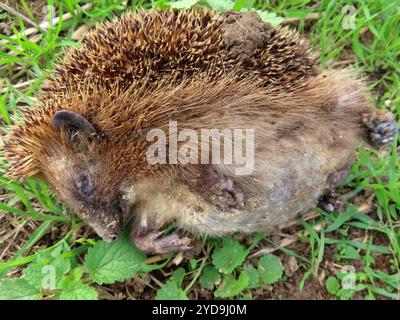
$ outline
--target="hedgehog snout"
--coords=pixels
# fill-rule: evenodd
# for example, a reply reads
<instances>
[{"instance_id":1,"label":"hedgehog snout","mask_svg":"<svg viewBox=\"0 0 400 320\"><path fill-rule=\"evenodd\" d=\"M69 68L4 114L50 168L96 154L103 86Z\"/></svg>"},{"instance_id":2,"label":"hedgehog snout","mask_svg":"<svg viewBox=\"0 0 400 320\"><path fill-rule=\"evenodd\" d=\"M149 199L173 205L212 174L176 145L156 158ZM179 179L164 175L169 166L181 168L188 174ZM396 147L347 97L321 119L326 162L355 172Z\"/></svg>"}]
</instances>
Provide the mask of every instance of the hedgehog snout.
<instances>
[{"instance_id":1,"label":"hedgehog snout","mask_svg":"<svg viewBox=\"0 0 400 320\"><path fill-rule=\"evenodd\" d=\"M118 235L115 233L110 233L112 234L108 234L101 236L103 240L107 242L111 242L117 239Z\"/></svg>"},{"instance_id":2,"label":"hedgehog snout","mask_svg":"<svg viewBox=\"0 0 400 320\"><path fill-rule=\"evenodd\" d=\"M120 223L120 221L115 220L110 224L105 224L101 222L103 221L88 221L89 226L91 226L98 236L100 236L103 240L107 242L111 242L117 239L118 235L122 228L122 223Z\"/></svg>"}]
</instances>

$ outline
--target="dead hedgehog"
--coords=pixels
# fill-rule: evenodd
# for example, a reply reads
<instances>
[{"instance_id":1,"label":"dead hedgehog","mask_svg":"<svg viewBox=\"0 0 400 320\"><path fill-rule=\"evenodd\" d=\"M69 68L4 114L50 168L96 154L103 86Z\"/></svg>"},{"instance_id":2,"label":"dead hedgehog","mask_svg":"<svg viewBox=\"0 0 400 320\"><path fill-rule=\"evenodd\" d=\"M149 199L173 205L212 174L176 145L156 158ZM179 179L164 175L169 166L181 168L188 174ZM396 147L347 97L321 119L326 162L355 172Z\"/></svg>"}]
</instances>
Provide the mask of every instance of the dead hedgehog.
<instances>
[{"instance_id":1,"label":"dead hedgehog","mask_svg":"<svg viewBox=\"0 0 400 320\"><path fill-rule=\"evenodd\" d=\"M362 81L355 78L349 70L320 71L307 45L296 33L284 27L273 27L263 22L256 13L216 13L203 9L185 11L157 10L130 12L89 32L83 39L80 47L68 49L65 56L42 86L35 107L21 110L22 118L9 132L4 146L9 178L20 181L32 176L42 179L52 186L58 197L68 205L105 240L114 240L124 225L133 219L131 235L133 242L142 250L153 253L163 253L191 248L189 238L180 238L175 234L163 235L161 227L174 221L183 229L195 234L221 236L237 232L249 233L268 230L297 217L317 205L320 200L329 200L330 193L343 182L354 159L356 149L361 138L378 147L393 141L398 128L390 113L372 107ZM149 151L162 136L155 137L153 129L166 133L166 149L153 150L153 158L166 159L174 145L169 132L172 123L198 137L205 130L241 131L236 146L243 142L250 145L254 162L252 169L242 174L243 163L232 161L211 161L210 136L198 143L198 139L178 139L177 146L185 151L177 157L163 161L149 161ZM225 134L218 148L226 155L235 151ZM332 203L323 203L325 209L334 210Z\"/></svg>"}]
</instances>

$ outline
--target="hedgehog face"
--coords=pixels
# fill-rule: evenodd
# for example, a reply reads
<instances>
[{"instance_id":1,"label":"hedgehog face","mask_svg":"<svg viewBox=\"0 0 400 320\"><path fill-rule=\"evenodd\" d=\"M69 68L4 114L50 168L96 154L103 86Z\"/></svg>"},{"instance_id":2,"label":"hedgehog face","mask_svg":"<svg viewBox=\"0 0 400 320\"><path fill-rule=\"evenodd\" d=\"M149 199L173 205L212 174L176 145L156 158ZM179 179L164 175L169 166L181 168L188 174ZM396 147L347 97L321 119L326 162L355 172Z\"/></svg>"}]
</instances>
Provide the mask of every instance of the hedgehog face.
<instances>
[{"instance_id":1,"label":"hedgehog face","mask_svg":"<svg viewBox=\"0 0 400 320\"><path fill-rule=\"evenodd\" d=\"M123 226L124 219L123 202L122 198L118 192L113 192L112 188L104 188L104 180L99 176L104 172L98 164L89 165L69 166L63 173L59 172L59 176L66 180L63 185L57 184L60 197L71 207L75 210L79 217L83 219L88 224L105 240L110 241L115 239Z\"/></svg>"},{"instance_id":2,"label":"hedgehog face","mask_svg":"<svg viewBox=\"0 0 400 320\"><path fill-rule=\"evenodd\" d=\"M107 151L102 150L101 143L94 127L82 116L71 111L63 110L55 114L52 121L53 128L60 136L61 144L49 148L42 170L45 180L54 187L60 198L68 205L105 240L109 241L114 240L124 224L126 214L123 197L119 190L120 183L110 171L110 161L107 156Z\"/></svg>"},{"instance_id":3,"label":"hedgehog face","mask_svg":"<svg viewBox=\"0 0 400 320\"><path fill-rule=\"evenodd\" d=\"M69 166L63 173L59 172L59 176L66 180L63 185L57 183L58 191L61 197L68 205L74 209L80 218L93 228L97 234L107 241L111 241L115 239L123 226L125 213L123 209L123 199L118 192L109 187L104 188L104 179L100 176L104 173L103 166L95 163L92 164L75 166ZM60 186L64 186L61 191Z\"/></svg>"}]
</instances>

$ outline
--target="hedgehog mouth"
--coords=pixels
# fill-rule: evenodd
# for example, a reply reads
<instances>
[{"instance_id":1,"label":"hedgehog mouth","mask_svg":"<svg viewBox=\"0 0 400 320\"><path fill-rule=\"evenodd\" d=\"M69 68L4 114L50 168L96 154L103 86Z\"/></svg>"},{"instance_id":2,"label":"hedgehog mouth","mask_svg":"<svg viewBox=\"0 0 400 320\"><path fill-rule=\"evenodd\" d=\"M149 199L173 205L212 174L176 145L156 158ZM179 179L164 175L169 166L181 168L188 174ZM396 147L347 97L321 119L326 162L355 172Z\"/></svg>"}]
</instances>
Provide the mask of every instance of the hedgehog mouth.
<instances>
[{"instance_id":1,"label":"hedgehog mouth","mask_svg":"<svg viewBox=\"0 0 400 320\"><path fill-rule=\"evenodd\" d=\"M102 210L94 209L91 215L86 212L85 217L80 216L84 222L93 229L96 234L101 237L104 241L109 242L116 240L125 225L124 216L125 212L119 208L113 208L112 210L108 209Z\"/></svg>"},{"instance_id":2,"label":"hedgehog mouth","mask_svg":"<svg viewBox=\"0 0 400 320\"><path fill-rule=\"evenodd\" d=\"M119 228L114 227L110 228L108 226L104 227L97 224L92 223L88 223L88 224L96 233L99 236L105 241L107 242L111 242L117 239L121 230L122 230L122 226L118 227Z\"/></svg>"},{"instance_id":3,"label":"hedgehog mouth","mask_svg":"<svg viewBox=\"0 0 400 320\"><path fill-rule=\"evenodd\" d=\"M120 234L130 223L132 219L131 211L132 207L118 194L112 201L107 202L96 199L91 199L91 201L80 201L80 203L76 209L76 212L86 225L87 225L100 237L105 241L110 242L116 240Z\"/></svg>"},{"instance_id":4,"label":"hedgehog mouth","mask_svg":"<svg viewBox=\"0 0 400 320\"><path fill-rule=\"evenodd\" d=\"M88 223L93 229L99 237L100 236L104 241L108 242L111 242L117 239L121 233L122 232L127 228L130 228L133 222L134 218L130 215L128 214L127 210L120 209L119 211L118 209L118 213L122 218L122 222L118 224L118 226L113 225L113 226L100 227L92 224Z\"/></svg>"},{"instance_id":5,"label":"hedgehog mouth","mask_svg":"<svg viewBox=\"0 0 400 320\"><path fill-rule=\"evenodd\" d=\"M103 240L107 242L111 242L115 241L118 237L118 234L116 233L107 233L109 234L100 235L99 233L99 235Z\"/></svg>"}]
</instances>

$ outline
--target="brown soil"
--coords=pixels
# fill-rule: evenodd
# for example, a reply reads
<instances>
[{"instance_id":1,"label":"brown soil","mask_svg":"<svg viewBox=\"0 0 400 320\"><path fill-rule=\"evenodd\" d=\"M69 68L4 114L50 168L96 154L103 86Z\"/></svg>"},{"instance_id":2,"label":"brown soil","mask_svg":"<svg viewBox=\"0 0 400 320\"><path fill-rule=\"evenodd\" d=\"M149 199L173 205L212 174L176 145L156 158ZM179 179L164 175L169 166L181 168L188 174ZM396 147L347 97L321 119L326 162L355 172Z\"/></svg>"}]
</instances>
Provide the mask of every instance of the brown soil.
<instances>
[{"instance_id":1,"label":"brown soil","mask_svg":"<svg viewBox=\"0 0 400 320\"><path fill-rule=\"evenodd\" d=\"M263 22L257 13L239 13L230 11L224 14L224 23L222 29L224 35L225 43L229 51L232 58L235 58L239 56L242 63L254 55L254 52L259 48L263 47L269 40L271 33L271 27Z\"/></svg>"},{"instance_id":2,"label":"brown soil","mask_svg":"<svg viewBox=\"0 0 400 320\"><path fill-rule=\"evenodd\" d=\"M47 0L35 0L25 1L33 17L33 19L25 9L21 2L17 0L5 0L4 3L18 12L37 23L40 23L47 15ZM14 16L9 15L9 22L13 23L16 21ZM0 9L0 13L4 10ZM31 25L26 27L32 27Z\"/></svg>"}]
</instances>

